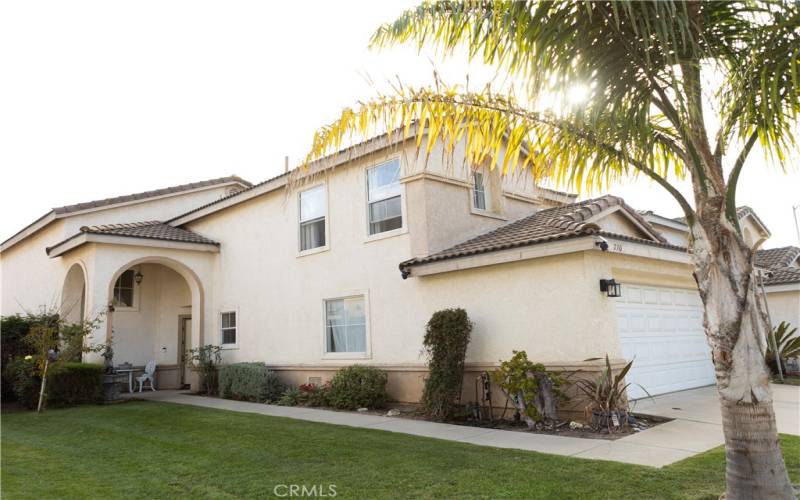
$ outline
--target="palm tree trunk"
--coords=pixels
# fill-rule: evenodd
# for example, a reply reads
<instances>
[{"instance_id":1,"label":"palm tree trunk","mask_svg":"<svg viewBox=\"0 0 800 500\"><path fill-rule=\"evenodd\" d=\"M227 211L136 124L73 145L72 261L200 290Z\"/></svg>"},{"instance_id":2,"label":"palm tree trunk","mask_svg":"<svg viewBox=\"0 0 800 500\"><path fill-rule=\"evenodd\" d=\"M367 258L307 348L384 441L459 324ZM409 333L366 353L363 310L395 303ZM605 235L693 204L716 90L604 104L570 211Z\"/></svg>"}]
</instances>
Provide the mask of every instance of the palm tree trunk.
<instances>
[{"instance_id":1,"label":"palm tree trunk","mask_svg":"<svg viewBox=\"0 0 800 500\"><path fill-rule=\"evenodd\" d=\"M726 499L795 499L779 445L769 381L769 372L765 360L765 342L768 325L756 292L756 283L753 277L752 250L745 244L736 227L728 222L722 210L700 210L693 228L692 255L699 292L705 307L704 325L712 353L720 401L726 450Z\"/></svg>"}]
</instances>

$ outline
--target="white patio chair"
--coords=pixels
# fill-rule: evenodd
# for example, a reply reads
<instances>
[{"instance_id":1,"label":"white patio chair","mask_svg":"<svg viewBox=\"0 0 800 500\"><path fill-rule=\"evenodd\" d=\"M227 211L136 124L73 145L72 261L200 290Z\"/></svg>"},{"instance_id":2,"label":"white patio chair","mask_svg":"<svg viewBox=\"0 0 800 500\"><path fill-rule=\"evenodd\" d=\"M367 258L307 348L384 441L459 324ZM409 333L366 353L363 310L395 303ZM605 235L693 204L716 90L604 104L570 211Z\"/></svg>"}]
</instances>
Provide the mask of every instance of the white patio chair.
<instances>
[{"instance_id":1,"label":"white patio chair","mask_svg":"<svg viewBox=\"0 0 800 500\"><path fill-rule=\"evenodd\" d=\"M156 368L156 362L152 360L147 363L145 367L144 374L135 378L139 385L139 392L141 392L145 381L149 381L151 390L155 391L154 385L154 381Z\"/></svg>"}]
</instances>

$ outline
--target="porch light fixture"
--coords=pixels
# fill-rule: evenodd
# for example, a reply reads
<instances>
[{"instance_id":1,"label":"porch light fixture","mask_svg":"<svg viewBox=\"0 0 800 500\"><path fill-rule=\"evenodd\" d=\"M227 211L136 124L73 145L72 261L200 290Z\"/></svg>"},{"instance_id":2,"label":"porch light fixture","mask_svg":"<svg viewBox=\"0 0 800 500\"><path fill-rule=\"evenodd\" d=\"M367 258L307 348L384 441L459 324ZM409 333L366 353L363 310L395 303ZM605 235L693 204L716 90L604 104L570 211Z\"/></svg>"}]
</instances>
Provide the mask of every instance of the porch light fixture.
<instances>
[{"instance_id":1,"label":"porch light fixture","mask_svg":"<svg viewBox=\"0 0 800 500\"><path fill-rule=\"evenodd\" d=\"M613 279L600 279L600 291L606 293L608 297L621 297L621 284L617 282Z\"/></svg>"},{"instance_id":2,"label":"porch light fixture","mask_svg":"<svg viewBox=\"0 0 800 500\"><path fill-rule=\"evenodd\" d=\"M137 271L134 275L134 279L137 285L141 284L142 280L143 280L143 276L141 272Z\"/></svg>"}]
</instances>

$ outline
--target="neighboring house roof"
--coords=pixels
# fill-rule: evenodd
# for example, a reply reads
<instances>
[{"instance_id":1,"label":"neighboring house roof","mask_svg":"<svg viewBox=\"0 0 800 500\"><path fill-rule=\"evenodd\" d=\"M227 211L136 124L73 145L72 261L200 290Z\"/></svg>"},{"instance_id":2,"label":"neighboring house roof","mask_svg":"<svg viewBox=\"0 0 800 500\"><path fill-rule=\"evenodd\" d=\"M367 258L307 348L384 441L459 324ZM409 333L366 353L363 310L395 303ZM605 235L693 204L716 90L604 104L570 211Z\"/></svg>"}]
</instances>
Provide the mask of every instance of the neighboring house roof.
<instances>
[{"instance_id":1,"label":"neighboring house roof","mask_svg":"<svg viewBox=\"0 0 800 500\"><path fill-rule=\"evenodd\" d=\"M400 263L401 272L405 275L412 266L433 262L486 253L518 247L594 234L607 235L635 241L653 244L679 250L685 250L684 248L668 244L664 237L634 210L626 204L622 198L608 195L601 197L539 211L468 240L449 248L422 258L415 258ZM651 240L601 231L601 227L589 220L601 213L618 205L651 236Z\"/></svg>"},{"instance_id":2,"label":"neighboring house roof","mask_svg":"<svg viewBox=\"0 0 800 500\"><path fill-rule=\"evenodd\" d=\"M800 248L791 246L772 249L758 250L755 256L755 265L769 271L763 282L764 286L775 285L779 285L793 283L800 283L800 268L791 267L800 257Z\"/></svg>"},{"instance_id":3,"label":"neighboring house roof","mask_svg":"<svg viewBox=\"0 0 800 500\"><path fill-rule=\"evenodd\" d=\"M191 231L170 225L160 221L146 221L142 222L88 226L81 227L80 232L52 246L46 248L46 253L52 257L58 256L81 245L89 240L85 238L81 241L74 241L85 235L97 235L134 238L182 243L219 246L219 243ZM54 252L54 248L59 250Z\"/></svg>"},{"instance_id":4,"label":"neighboring house roof","mask_svg":"<svg viewBox=\"0 0 800 500\"><path fill-rule=\"evenodd\" d=\"M69 216L76 213L85 211L112 207L118 205L172 195L215 186L232 183L237 183L248 188L252 186L250 182L235 175L173 186L165 188L109 198L64 206L54 208L38 219L13 235L2 243L3 251L44 227L53 220Z\"/></svg>"},{"instance_id":5,"label":"neighboring house roof","mask_svg":"<svg viewBox=\"0 0 800 500\"><path fill-rule=\"evenodd\" d=\"M800 256L800 248L792 246L778 248L758 250L755 257L755 262L757 266L769 269L773 269L787 267L793 264Z\"/></svg>"},{"instance_id":6,"label":"neighboring house roof","mask_svg":"<svg viewBox=\"0 0 800 500\"><path fill-rule=\"evenodd\" d=\"M752 216L758 225L760 225L763 230L767 236L771 235L770 231L764 222L760 219L752 208L748 206L741 206L737 208L737 215L740 220L748 216ZM670 220L686 225L686 217L677 217Z\"/></svg>"}]
</instances>

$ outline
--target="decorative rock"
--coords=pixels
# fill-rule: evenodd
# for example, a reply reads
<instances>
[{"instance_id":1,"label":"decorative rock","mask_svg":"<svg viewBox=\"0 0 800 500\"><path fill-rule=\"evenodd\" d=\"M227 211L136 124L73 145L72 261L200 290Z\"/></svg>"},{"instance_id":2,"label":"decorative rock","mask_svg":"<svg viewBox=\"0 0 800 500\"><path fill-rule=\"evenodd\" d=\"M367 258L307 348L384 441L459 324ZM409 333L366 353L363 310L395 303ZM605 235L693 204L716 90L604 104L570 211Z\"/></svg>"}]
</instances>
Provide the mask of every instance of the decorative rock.
<instances>
[{"instance_id":1,"label":"decorative rock","mask_svg":"<svg viewBox=\"0 0 800 500\"><path fill-rule=\"evenodd\" d=\"M364 407L360 408L358 408L357 411L360 412L364 412L368 411L368 408Z\"/></svg>"},{"instance_id":2,"label":"decorative rock","mask_svg":"<svg viewBox=\"0 0 800 500\"><path fill-rule=\"evenodd\" d=\"M401 412L397 409L390 409L386 414L387 417L390 417L399 416Z\"/></svg>"}]
</instances>

